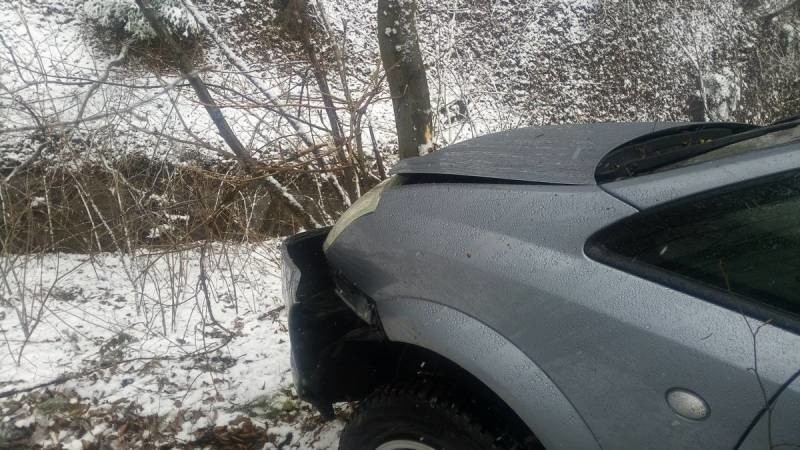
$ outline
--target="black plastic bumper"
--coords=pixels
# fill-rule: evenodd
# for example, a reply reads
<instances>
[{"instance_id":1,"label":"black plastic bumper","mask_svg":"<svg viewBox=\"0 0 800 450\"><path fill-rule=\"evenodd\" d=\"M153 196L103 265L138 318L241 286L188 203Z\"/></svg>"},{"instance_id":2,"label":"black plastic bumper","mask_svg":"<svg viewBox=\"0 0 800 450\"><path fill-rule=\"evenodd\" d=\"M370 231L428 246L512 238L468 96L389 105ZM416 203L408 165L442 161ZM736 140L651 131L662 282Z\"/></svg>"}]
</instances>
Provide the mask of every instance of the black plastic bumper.
<instances>
[{"instance_id":1,"label":"black plastic bumper","mask_svg":"<svg viewBox=\"0 0 800 450\"><path fill-rule=\"evenodd\" d=\"M332 402L347 400L369 383L352 376L357 367L367 363L349 350L351 343L380 339L380 333L372 333L377 329L361 319L337 296L330 269L322 249L322 244L330 228L324 228L294 235L285 240L282 249L282 260L283 293L288 311L292 369L295 386L299 397L313 404L323 415L331 417L333 413ZM362 367L356 372L368 374Z\"/></svg>"}]
</instances>

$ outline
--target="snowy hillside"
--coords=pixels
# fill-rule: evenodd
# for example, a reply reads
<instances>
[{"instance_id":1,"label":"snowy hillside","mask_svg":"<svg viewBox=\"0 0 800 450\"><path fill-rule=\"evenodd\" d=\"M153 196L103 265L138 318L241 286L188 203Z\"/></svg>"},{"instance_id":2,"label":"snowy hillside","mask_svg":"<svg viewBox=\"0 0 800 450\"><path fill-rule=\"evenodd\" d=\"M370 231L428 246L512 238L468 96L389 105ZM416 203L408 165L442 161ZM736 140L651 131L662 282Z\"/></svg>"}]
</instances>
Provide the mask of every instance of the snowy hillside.
<instances>
[{"instance_id":1,"label":"snowy hillside","mask_svg":"<svg viewBox=\"0 0 800 450\"><path fill-rule=\"evenodd\" d=\"M211 444L227 435L249 435L250 442L290 443L293 448L330 448L335 441L338 423L321 424L308 406L301 406L288 388L291 381L285 313L280 295L280 282L275 241L231 247L219 245L167 253L152 252L135 255L28 255L3 260L3 273L23 277L36 272L16 294L22 299L3 297L10 303L23 299L27 309L0 308L0 328L5 349L0 366L0 393L53 382L53 386L36 389L34 397L0 398L0 443L5 448L28 443L50 448L139 448L182 445L207 438ZM36 329L27 339L19 324L35 325ZM250 417L261 427L254 432L242 420ZM24 314L42 315L41 322L19 318ZM212 429L234 423L229 431Z\"/></svg>"},{"instance_id":2,"label":"snowy hillside","mask_svg":"<svg viewBox=\"0 0 800 450\"><path fill-rule=\"evenodd\" d=\"M555 0L532 2L423 1L419 15L420 31L435 108L438 144L447 144L485 133L524 125L569 122L649 120L688 120L692 95L706 97L709 119L765 122L797 110L799 100L787 94L796 86L797 23L787 19L769 22L774 29L764 30L758 19L780 4L746 8L725 0L574 2ZM5 107L0 110L5 158L12 164L21 158L19 146L10 146L11 135L23 140L34 126L32 115L57 123L76 119L88 82L101 76L124 46L124 39L92 32L95 26L108 25L135 5L130 0L67 0L55 3L45 0L0 3L4 25L3 40L9 57L3 58L0 82L17 97L36 102L36 111L27 111L10 95L1 97ZM182 144L196 138L215 147L222 143L204 112L186 89L169 90L176 77L163 60L153 61L137 41L123 63L110 68L107 81L89 99L82 116L95 118L87 129L105 128L116 151L142 151L153 156L181 159L199 148ZM200 5L212 26L236 49L251 72L286 109L305 103L310 111L299 111L305 130L318 140L327 137L314 127L327 127L320 110L319 93L301 79L304 66L294 45L276 44L275 10L266 2L242 0ZM261 158L270 159L293 144L280 141L292 131L259 99L264 96L244 80L213 42L207 43L197 57L209 84L221 86L234 127ZM353 97L373 89L371 78L378 67L374 1L323 1L332 35L342 44ZM383 86L367 106L366 119L373 124L380 148L390 151L394 131L389 100ZM199 34L195 20L179 7L168 10L179 27ZM331 72L329 82L336 99L345 97L339 77ZM123 30L146 36L141 23L124 23ZM774 66L756 75L752 66L754 58ZM781 49L764 47L772 37L784 40ZM204 157L219 156L207 148L198 149ZM11 56L29 70L15 70Z\"/></svg>"}]
</instances>

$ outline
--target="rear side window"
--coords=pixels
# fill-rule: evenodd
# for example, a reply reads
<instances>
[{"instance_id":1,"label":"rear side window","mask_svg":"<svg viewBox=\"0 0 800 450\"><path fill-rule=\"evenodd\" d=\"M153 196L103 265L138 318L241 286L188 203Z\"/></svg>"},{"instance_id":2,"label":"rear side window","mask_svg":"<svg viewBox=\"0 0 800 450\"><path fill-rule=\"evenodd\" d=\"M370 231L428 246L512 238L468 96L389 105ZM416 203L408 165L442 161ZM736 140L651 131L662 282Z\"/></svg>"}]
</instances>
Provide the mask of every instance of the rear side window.
<instances>
[{"instance_id":1,"label":"rear side window","mask_svg":"<svg viewBox=\"0 0 800 450\"><path fill-rule=\"evenodd\" d=\"M614 225L598 234L590 245L596 251L617 261L635 273L639 268L651 274L660 272L667 275L665 284L670 285L669 277L683 278L677 283L685 286L688 280L703 287L734 294L795 314L800 314L800 172L796 171L740 186L727 191L681 201L656 210L639 214Z\"/></svg>"}]
</instances>

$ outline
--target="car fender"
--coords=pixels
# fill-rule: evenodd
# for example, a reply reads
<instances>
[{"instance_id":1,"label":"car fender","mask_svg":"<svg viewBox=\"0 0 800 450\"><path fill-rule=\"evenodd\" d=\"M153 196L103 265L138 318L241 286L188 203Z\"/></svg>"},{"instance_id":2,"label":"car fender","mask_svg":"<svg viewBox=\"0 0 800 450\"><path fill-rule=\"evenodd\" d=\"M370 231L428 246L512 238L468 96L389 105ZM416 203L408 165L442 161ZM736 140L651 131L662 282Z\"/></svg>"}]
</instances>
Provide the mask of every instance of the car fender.
<instances>
[{"instance_id":1,"label":"car fender","mask_svg":"<svg viewBox=\"0 0 800 450\"><path fill-rule=\"evenodd\" d=\"M459 365L481 381L512 408L543 444L547 448L580 449L600 449L597 440L578 412L551 379L515 345L483 323L457 310L428 300L411 298L395 299L377 302L377 309L384 331L390 340L420 346L436 353Z\"/></svg>"}]
</instances>

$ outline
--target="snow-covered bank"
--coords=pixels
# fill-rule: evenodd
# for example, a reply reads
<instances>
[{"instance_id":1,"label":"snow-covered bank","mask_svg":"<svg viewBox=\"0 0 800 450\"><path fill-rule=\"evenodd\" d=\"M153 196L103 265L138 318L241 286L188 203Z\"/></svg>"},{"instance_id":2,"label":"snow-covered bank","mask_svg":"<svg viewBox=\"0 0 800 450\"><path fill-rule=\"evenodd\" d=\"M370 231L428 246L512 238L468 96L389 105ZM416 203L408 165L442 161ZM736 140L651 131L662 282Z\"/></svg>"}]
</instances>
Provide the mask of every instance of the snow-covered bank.
<instances>
[{"instance_id":1,"label":"snow-covered bank","mask_svg":"<svg viewBox=\"0 0 800 450\"><path fill-rule=\"evenodd\" d=\"M27 444L53 448L81 448L77 442L82 439L87 446L95 441L123 448L151 448L160 444L189 445L212 427L240 423L245 416L266 430L270 442L289 444L282 448L334 448L340 423L321 423L311 409L297 401L292 395L285 311L280 296L280 279L276 259L277 240L259 244L215 245L172 252L143 252L134 257L118 254L75 255L71 254L21 255L1 261L6 281L0 299L0 327L3 350L0 354L0 393L66 377L70 379L36 391L56 393L50 396L20 394L1 400L0 448L5 436L28 436ZM150 422L152 428L147 434L139 426L120 431L120 419L131 415ZM87 420L64 420L63 414L77 411ZM48 409L55 401L74 407ZM25 326L31 331L26 340Z\"/></svg>"}]
</instances>

